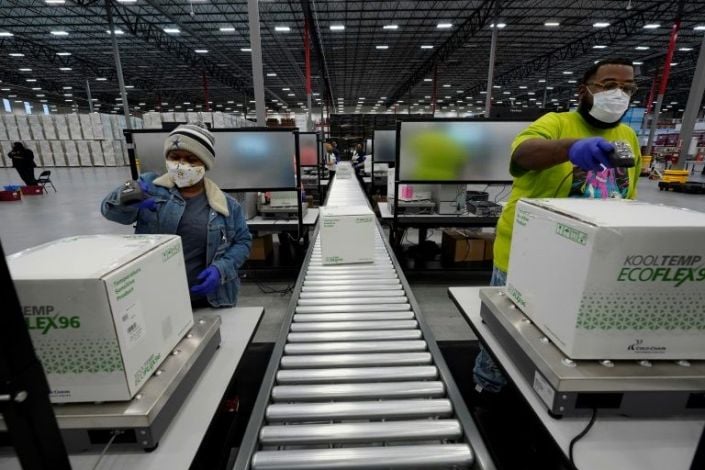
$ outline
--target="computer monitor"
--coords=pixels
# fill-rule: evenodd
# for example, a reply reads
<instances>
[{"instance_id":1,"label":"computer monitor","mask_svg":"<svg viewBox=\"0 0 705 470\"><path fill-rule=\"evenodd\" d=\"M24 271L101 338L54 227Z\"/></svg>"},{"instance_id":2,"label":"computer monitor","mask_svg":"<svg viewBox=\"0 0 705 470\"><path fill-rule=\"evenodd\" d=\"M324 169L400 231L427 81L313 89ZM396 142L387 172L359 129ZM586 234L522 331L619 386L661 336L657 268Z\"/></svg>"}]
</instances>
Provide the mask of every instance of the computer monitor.
<instances>
[{"instance_id":1,"label":"computer monitor","mask_svg":"<svg viewBox=\"0 0 705 470\"><path fill-rule=\"evenodd\" d=\"M374 161L376 163L382 162L393 163L395 162L396 148L396 130L375 130L373 136L373 148L372 152Z\"/></svg>"},{"instance_id":2,"label":"computer monitor","mask_svg":"<svg viewBox=\"0 0 705 470\"><path fill-rule=\"evenodd\" d=\"M398 123L399 140L398 163L399 181L416 182L432 181L436 182L499 183L512 181L512 177L509 172L511 149L511 144L517 134L529 125L530 121L458 120L406 121Z\"/></svg>"},{"instance_id":3,"label":"computer monitor","mask_svg":"<svg viewBox=\"0 0 705 470\"><path fill-rule=\"evenodd\" d=\"M316 166L318 161L318 135L315 133L299 133L299 140L300 164L302 167L307 166Z\"/></svg>"},{"instance_id":4,"label":"computer monitor","mask_svg":"<svg viewBox=\"0 0 705 470\"><path fill-rule=\"evenodd\" d=\"M295 165L296 157L295 136L291 129L273 130L251 130L232 130L214 131L216 159L214 169L206 174L222 189L234 191L249 190L290 189L296 187ZM136 131L132 133L135 156L139 161L141 173L152 171L160 174L165 172L164 141L169 136L167 132Z\"/></svg>"}]
</instances>

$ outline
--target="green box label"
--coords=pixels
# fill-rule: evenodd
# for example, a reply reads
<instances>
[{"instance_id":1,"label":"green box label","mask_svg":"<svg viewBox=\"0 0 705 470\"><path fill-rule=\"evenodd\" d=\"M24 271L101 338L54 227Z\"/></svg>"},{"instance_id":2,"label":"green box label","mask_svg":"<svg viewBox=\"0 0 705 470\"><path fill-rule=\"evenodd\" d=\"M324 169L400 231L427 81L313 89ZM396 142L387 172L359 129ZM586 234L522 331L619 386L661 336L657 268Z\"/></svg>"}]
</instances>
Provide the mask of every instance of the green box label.
<instances>
[{"instance_id":1,"label":"green box label","mask_svg":"<svg viewBox=\"0 0 705 470\"><path fill-rule=\"evenodd\" d=\"M558 235L576 243L580 244L584 246L587 244L588 237L587 233L578 230L572 227L560 223L556 225L556 232Z\"/></svg>"}]
</instances>

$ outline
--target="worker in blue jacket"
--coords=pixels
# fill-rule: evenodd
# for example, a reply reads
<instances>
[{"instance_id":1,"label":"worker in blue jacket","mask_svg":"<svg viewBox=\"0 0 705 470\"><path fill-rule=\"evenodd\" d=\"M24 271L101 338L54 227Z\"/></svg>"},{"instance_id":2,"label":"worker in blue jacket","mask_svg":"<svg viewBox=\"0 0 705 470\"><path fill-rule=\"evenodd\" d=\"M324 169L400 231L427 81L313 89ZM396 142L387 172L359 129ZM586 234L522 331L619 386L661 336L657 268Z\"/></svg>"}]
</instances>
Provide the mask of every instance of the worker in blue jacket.
<instances>
[{"instance_id":1,"label":"worker in blue jacket","mask_svg":"<svg viewBox=\"0 0 705 470\"><path fill-rule=\"evenodd\" d=\"M192 305L196 307L226 307L237 305L239 286L238 268L250 257L251 236L240 206L231 196L227 195L211 180L205 177L206 171L212 169L215 163L214 136L206 129L196 124L186 124L178 127L170 133L164 144L167 172L160 176L154 173L145 173L137 180L143 194L143 199L128 203L120 203L121 187L110 193L102 202L101 212L108 219L121 224L136 224L135 234L175 234L181 236Z\"/></svg>"}]
</instances>

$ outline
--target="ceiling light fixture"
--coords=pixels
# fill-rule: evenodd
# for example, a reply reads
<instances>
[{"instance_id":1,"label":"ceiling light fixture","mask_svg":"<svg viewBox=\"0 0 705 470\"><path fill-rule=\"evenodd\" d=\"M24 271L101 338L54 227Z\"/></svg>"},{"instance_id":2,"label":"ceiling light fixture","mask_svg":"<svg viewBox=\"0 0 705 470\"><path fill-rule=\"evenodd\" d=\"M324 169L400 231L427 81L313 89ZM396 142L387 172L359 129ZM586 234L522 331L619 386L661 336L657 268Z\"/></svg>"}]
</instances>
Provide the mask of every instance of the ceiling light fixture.
<instances>
[{"instance_id":1,"label":"ceiling light fixture","mask_svg":"<svg viewBox=\"0 0 705 470\"><path fill-rule=\"evenodd\" d=\"M433 49L434 46L432 45L421 45L420 48L423 49Z\"/></svg>"},{"instance_id":2,"label":"ceiling light fixture","mask_svg":"<svg viewBox=\"0 0 705 470\"><path fill-rule=\"evenodd\" d=\"M692 28L696 31L705 31L705 25L699 25Z\"/></svg>"},{"instance_id":3,"label":"ceiling light fixture","mask_svg":"<svg viewBox=\"0 0 705 470\"><path fill-rule=\"evenodd\" d=\"M73 55L69 52L57 52L56 55L61 56L70 56Z\"/></svg>"},{"instance_id":4,"label":"ceiling light fixture","mask_svg":"<svg viewBox=\"0 0 705 470\"><path fill-rule=\"evenodd\" d=\"M329 28L332 31L341 31L345 30L345 26L340 24L333 24L335 25L330 25Z\"/></svg>"},{"instance_id":5,"label":"ceiling light fixture","mask_svg":"<svg viewBox=\"0 0 705 470\"><path fill-rule=\"evenodd\" d=\"M595 45L594 44L593 49L604 49L608 47L605 45Z\"/></svg>"},{"instance_id":6,"label":"ceiling light fixture","mask_svg":"<svg viewBox=\"0 0 705 470\"><path fill-rule=\"evenodd\" d=\"M396 30L399 28L398 25L394 24L390 24L388 25L384 25L383 28L385 30Z\"/></svg>"},{"instance_id":7,"label":"ceiling light fixture","mask_svg":"<svg viewBox=\"0 0 705 470\"><path fill-rule=\"evenodd\" d=\"M22 53L10 53L9 56L12 57L23 57L26 56Z\"/></svg>"},{"instance_id":8,"label":"ceiling light fixture","mask_svg":"<svg viewBox=\"0 0 705 470\"><path fill-rule=\"evenodd\" d=\"M208 49L195 49L194 52L198 54L206 54L208 53Z\"/></svg>"},{"instance_id":9,"label":"ceiling light fixture","mask_svg":"<svg viewBox=\"0 0 705 470\"><path fill-rule=\"evenodd\" d=\"M642 27L645 29L656 29L660 27L660 24L656 23L648 23L650 24L646 24Z\"/></svg>"},{"instance_id":10,"label":"ceiling light fixture","mask_svg":"<svg viewBox=\"0 0 705 470\"><path fill-rule=\"evenodd\" d=\"M267 77L275 77L278 75L275 73L267 73Z\"/></svg>"},{"instance_id":11,"label":"ceiling light fixture","mask_svg":"<svg viewBox=\"0 0 705 470\"><path fill-rule=\"evenodd\" d=\"M544 26L549 27L557 27L561 24L559 22L555 21L546 21L544 24Z\"/></svg>"},{"instance_id":12,"label":"ceiling light fixture","mask_svg":"<svg viewBox=\"0 0 705 470\"><path fill-rule=\"evenodd\" d=\"M56 31L51 31L50 34L56 36L68 36L69 34L68 32L61 30L54 30Z\"/></svg>"},{"instance_id":13,"label":"ceiling light fixture","mask_svg":"<svg viewBox=\"0 0 705 470\"><path fill-rule=\"evenodd\" d=\"M635 65L643 65L643 62L639 61L633 61L632 64Z\"/></svg>"},{"instance_id":14,"label":"ceiling light fixture","mask_svg":"<svg viewBox=\"0 0 705 470\"><path fill-rule=\"evenodd\" d=\"M107 78L103 77L99 77L94 80L98 81L107 81Z\"/></svg>"},{"instance_id":15,"label":"ceiling light fixture","mask_svg":"<svg viewBox=\"0 0 705 470\"><path fill-rule=\"evenodd\" d=\"M250 48L241 48L240 50L243 52L250 52L253 50Z\"/></svg>"},{"instance_id":16,"label":"ceiling light fixture","mask_svg":"<svg viewBox=\"0 0 705 470\"><path fill-rule=\"evenodd\" d=\"M594 29L595 28L605 28L610 26L610 23L608 22L597 22L593 24Z\"/></svg>"},{"instance_id":17,"label":"ceiling light fixture","mask_svg":"<svg viewBox=\"0 0 705 470\"><path fill-rule=\"evenodd\" d=\"M688 52L693 50L693 48L689 47L682 47L678 49L678 50L682 52Z\"/></svg>"},{"instance_id":18,"label":"ceiling light fixture","mask_svg":"<svg viewBox=\"0 0 705 470\"><path fill-rule=\"evenodd\" d=\"M33 70L30 68L19 68L19 71L24 72L30 72Z\"/></svg>"},{"instance_id":19,"label":"ceiling light fixture","mask_svg":"<svg viewBox=\"0 0 705 470\"><path fill-rule=\"evenodd\" d=\"M449 29L453 27L452 23L438 23L437 25L437 29Z\"/></svg>"},{"instance_id":20,"label":"ceiling light fixture","mask_svg":"<svg viewBox=\"0 0 705 470\"><path fill-rule=\"evenodd\" d=\"M60 67L59 70L62 71L72 71L72 68L68 67Z\"/></svg>"},{"instance_id":21,"label":"ceiling light fixture","mask_svg":"<svg viewBox=\"0 0 705 470\"><path fill-rule=\"evenodd\" d=\"M222 32L235 32L235 28L230 26L226 27L223 27L219 28L219 31Z\"/></svg>"},{"instance_id":22,"label":"ceiling light fixture","mask_svg":"<svg viewBox=\"0 0 705 470\"><path fill-rule=\"evenodd\" d=\"M292 29L288 26L275 26L275 31L280 32L288 32Z\"/></svg>"},{"instance_id":23,"label":"ceiling light fixture","mask_svg":"<svg viewBox=\"0 0 705 470\"><path fill-rule=\"evenodd\" d=\"M647 46L636 46L635 49L638 50L647 50L651 47Z\"/></svg>"},{"instance_id":24,"label":"ceiling light fixture","mask_svg":"<svg viewBox=\"0 0 705 470\"><path fill-rule=\"evenodd\" d=\"M385 50L389 48L389 46L387 45L378 45L377 44L376 49L381 50Z\"/></svg>"},{"instance_id":25,"label":"ceiling light fixture","mask_svg":"<svg viewBox=\"0 0 705 470\"><path fill-rule=\"evenodd\" d=\"M116 28L115 30L114 28L114 34L117 35L123 35L124 33L125 32L120 29ZM106 34L111 34L111 32L110 30L106 30Z\"/></svg>"},{"instance_id":26,"label":"ceiling light fixture","mask_svg":"<svg viewBox=\"0 0 705 470\"><path fill-rule=\"evenodd\" d=\"M180 33L180 29L172 27L166 27L168 28L164 28L163 31L168 34L178 34Z\"/></svg>"},{"instance_id":27,"label":"ceiling light fixture","mask_svg":"<svg viewBox=\"0 0 705 470\"><path fill-rule=\"evenodd\" d=\"M507 26L506 23L501 23L501 22L496 24L497 29L502 29L506 27ZM495 24L493 22L491 25L490 23L490 28L494 28L495 26Z\"/></svg>"},{"instance_id":28,"label":"ceiling light fixture","mask_svg":"<svg viewBox=\"0 0 705 470\"><path fill-rule=\"evenodd\" d=\"M0 37L10 37L14 36L14 34L9 32L4 31L0 31Z\"/></svg>"}]
</instances>

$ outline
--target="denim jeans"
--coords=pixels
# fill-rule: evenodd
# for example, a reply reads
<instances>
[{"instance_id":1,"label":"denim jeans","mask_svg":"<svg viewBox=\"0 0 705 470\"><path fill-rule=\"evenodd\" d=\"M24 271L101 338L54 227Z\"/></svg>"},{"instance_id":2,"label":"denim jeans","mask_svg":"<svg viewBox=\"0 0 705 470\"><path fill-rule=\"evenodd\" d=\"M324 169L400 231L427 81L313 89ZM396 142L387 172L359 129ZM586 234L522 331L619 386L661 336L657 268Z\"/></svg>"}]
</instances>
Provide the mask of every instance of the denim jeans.
<instances>
[{"instance_id":1,"label":"denim jeans","mask_svg":"<svg viewBox=\"0 0 705 470\"><path fill-rule=\"evenodd\" d=\"M501 391L503 387L508 383L502 372L495 363L491 356L490 356L481 345L480 352L476 358L473 373L473 378L476 385L480 387L482 391L487 391L496 393ZM506 273L494 266L490 283L491 286L502 286L506 285Z\"/></svg>"}]
</instances>

